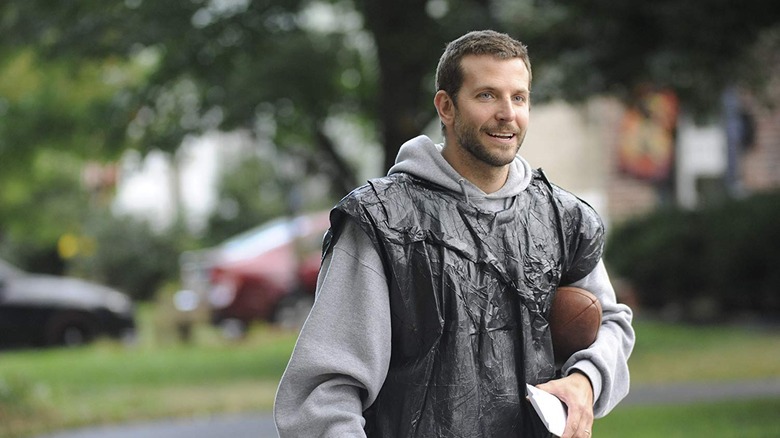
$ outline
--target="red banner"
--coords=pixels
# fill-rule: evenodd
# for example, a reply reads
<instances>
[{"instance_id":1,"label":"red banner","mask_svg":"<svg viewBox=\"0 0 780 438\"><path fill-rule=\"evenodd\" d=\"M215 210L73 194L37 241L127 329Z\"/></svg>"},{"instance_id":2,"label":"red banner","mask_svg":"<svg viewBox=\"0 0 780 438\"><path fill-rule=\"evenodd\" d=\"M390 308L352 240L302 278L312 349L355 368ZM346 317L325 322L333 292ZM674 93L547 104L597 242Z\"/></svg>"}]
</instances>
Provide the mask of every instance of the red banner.
<instances>
[{"instance_id":1,"label":"red banner","mask_svg":"<svg viewBox=\"0 0 780 438\"><path fill-rule=\"evenodd\" d=\"M623 118L620 135L620 143L618 149L618 161L621 171L640 179L658 182L664 181L671 177L674 162L675 142L675 130L678 113L678 99L673 92L667 90L643 92L637 104L627 110Z\"/></svg>"}]
</instances>

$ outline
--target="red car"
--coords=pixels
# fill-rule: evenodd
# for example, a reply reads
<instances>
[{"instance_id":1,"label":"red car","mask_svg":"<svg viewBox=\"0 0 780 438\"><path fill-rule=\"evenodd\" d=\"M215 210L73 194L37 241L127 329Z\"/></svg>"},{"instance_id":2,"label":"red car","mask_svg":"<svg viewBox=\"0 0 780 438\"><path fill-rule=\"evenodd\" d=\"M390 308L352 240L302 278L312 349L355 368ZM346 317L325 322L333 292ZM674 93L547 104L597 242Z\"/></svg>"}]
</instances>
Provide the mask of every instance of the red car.
<instances>
[{"instance_id":1,"label":"red car","mask_svg":"<svg viewBox=\"0 0 780 438\"><path fill-rule=\"evenodd\" d=\"M212 322L225 328L229 334L241 334L252 321L268 321L290 328L300 327L312 306L321 257L322 240L329 225L328 211L288 218L279 218L231 238L213 249L184 254L182 264L186 284L202 284L199 288L206 295L210 306ZM202 276L193 280L192 275Z\"/></svg>"}]
</instances>

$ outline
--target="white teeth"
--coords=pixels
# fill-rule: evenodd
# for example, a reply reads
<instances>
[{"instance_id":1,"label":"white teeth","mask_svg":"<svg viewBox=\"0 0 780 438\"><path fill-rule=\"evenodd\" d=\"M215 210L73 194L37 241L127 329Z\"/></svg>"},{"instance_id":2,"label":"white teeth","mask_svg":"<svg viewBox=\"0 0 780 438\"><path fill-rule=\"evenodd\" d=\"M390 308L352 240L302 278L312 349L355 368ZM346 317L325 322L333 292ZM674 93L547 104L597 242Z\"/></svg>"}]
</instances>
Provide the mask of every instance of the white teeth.
<instances>
[{"instance_id":1,"label":"white teeth","mask_svg":"<svg viewBox=\"0 0 780 438\"><path fill-rule=\"evenodd\" d=\"M494 137L505 139L510 139L515 135L513 134L492 134L492 133L488 135L490 135Z\"/></svg>"}]
</instances>

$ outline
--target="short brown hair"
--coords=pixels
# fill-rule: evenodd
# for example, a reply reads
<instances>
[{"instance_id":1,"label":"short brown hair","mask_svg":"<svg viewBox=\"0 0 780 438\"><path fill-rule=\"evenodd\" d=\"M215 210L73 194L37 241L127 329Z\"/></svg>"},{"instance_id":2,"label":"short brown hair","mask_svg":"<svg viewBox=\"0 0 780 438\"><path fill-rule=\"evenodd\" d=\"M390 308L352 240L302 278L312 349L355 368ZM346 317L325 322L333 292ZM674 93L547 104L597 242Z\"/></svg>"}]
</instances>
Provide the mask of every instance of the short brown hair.
<instances>
[{"instance_id":1,"label":"short brown hair","mask_svg":"<svg viewBox=\"0 0 780 438\"><path fill-rule=\"evenodd\" d=\"M520 58L524 63L529 73L529 90L531 78L531 65L526 46L508 35L490 30L483 30L470 32L451 42L447 46L439 61L436 72L436 91L443 90L455 101L463 82L463 74L461 66L461 59L467 55L490 55L502 59Z\"/></svg>"}]
</instances>

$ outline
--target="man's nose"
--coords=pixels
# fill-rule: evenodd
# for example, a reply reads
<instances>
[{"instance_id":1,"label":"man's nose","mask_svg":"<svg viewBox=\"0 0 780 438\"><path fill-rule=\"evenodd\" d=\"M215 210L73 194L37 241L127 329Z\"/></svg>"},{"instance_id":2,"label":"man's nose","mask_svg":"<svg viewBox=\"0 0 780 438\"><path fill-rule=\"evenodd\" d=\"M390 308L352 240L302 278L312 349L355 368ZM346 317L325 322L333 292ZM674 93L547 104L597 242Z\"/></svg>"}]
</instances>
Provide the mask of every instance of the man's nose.
<instances>
[{"instance_id":1,"label":"man's nose","mask_svg":"<svg viewBox=\"0 0 780 438\"><path fill-rule=\"evenodd\" d=\"M497 101L497 105L498 105L495 116L497 120L505 121L510 120L514 120L516 113L516 109L512 100L508 98L506 99L501 99Z\"/></svg>"}]
</instances>

